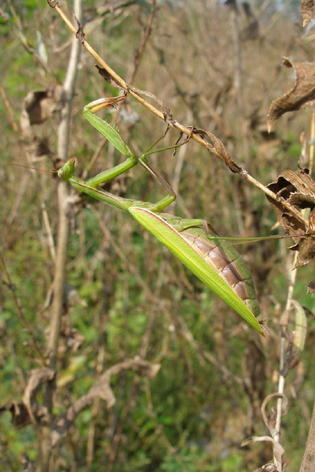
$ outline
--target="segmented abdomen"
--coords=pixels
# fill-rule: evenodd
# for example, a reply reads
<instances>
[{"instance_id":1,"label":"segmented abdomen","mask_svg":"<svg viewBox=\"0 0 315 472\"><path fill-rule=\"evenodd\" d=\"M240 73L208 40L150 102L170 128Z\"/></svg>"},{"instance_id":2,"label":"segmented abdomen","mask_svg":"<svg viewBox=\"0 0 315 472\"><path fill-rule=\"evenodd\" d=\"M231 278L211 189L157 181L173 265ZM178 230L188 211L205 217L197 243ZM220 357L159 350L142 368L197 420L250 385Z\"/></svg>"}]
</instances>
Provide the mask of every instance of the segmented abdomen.
<instances>
[{"instance_id":1,"label":"segmented abdomen","mask_svg":"<svg viewBox=\"0 0 315 472\"><path fill-rule=\"evenodd\" d=\"M217 235L209 231L207 234L203 228L192 227L179 232L185 241L217 272L226 283L232 287L235 292L243 301L256 317L260 314L259 306L257 301L254 283L252 276L244 261L238 252L228 243L223 240L209 239L208 236L214 239Z\"/></svg>"}]
</instances>

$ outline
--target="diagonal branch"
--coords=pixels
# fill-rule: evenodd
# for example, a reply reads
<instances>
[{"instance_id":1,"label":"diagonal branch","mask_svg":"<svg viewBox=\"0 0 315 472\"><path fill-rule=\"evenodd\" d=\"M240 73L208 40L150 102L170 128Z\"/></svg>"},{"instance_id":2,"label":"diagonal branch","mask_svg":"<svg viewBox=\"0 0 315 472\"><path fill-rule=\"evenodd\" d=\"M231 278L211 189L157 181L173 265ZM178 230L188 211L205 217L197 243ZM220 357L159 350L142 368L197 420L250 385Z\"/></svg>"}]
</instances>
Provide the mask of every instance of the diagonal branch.
<instances>
[{"instance_id":1,"label":"diagonal branch","mask_svg":"<svg viewBox=\"0 0 315 472\"><path fill-rule=\"evenodd\" d=\"M169 110L159 99L149 92L137 89L131 86L114 71L97 53L84 37L82 26L78 23L78 30L74 27L56 0L47 0L49 6L55 9L72 32L87 50L104 70L101 74L104 78L131 95L146 108L162 120L166 122L171 126L179 130L201 145L220 159L233 173L237 173L248 182L255 186L268 197L276 201L281 203L286 210L298 218L302 217L294 207L273 192L257 180L235 162L230 155L221 141L211 133L207 131L184 126L175 119L174 119ZM157 108L142 97L140 94L148 96L160 104L162 111Z\"/></svg>"}]
</instances>

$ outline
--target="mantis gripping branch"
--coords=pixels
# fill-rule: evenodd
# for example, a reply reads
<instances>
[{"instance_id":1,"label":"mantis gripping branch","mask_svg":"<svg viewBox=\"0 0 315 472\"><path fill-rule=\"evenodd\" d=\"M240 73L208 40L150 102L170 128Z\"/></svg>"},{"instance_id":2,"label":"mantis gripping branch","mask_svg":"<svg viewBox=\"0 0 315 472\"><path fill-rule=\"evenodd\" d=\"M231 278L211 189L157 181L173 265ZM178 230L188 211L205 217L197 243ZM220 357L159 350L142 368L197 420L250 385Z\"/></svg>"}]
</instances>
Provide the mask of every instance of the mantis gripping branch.
<instances>
[{"instance_id":1,"label":"mantis gripping branch","mask_svg":"<svg viewBox=\"0 0 315 472\"><path fill-rule=\"evenodd\" d=\"M90 123L122 153L126 156L126 160L120 164L86 181L81 180L73 176L75 168L75 160L71 159L58 171L58 175L62 180L67 181L76 189L130 214L138 223L146 229L167 248L211 290L215 293L239 314L250 326L263 335L262 323L258 320L260 312L255 291L253 279L249 270L240 255L232 246L210 230L211 225L201 219L183 219L162 212L177 198L171 186L148 164L147 156L153 153L161 151L161 149L151 151L161 138L142 155L138 158L122 139L117 130L94 114L95 111L105 107L115 105L116 99L99 99L87 105L84 109L84 115ZM168 194L156 203L138 201L123 198L99 189L100 184L108 181L132 168L139 163L164 187ZM180 146L178 145L163 149L169 149Z\"/></svg>"}]
</instances>

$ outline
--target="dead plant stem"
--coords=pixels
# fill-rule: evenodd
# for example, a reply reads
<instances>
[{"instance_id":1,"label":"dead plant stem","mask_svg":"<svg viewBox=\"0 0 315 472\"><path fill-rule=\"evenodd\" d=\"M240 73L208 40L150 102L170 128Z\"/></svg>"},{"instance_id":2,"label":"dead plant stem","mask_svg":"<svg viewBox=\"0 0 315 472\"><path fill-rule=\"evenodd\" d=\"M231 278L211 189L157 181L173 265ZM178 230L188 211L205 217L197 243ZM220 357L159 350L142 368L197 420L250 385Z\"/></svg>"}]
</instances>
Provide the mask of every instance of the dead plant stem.
<instances>
[{"instance_id":1,"label":"dead plant stem","mask_svg":"<svg viewBox=\"0 0 315 472\"><path fill-rule=\"evenodd\" d=\"M69 228L69 223L66 211L66 204L68 192L68 187L66 182L58 181L58 209L59 213L58 226L58 235L54 283L54 295L51 313L51 322L49 336L47 344L47 364L52 370L56 370L61 319L63 313L64 295L64 290L66 279L66 275L65 271L67 258L67 252ZM78 42L73 39L67 72L63 87L63 91L64 105L60 114L60 120L58 128L58 157L66 161L68 157L70 134L71 108L72 100L77 72L77 67L79 59L80 49ZM48 419L47 424L42 428L43 438L40 445L41 449L41 472L49 472L51 469L52 448L51 447L51 434L54 386L54 383L47 383L44 390L43 399L44 406L46 407ZM74 10L77 17L81 19L82 13L82 0L74 0Z\"/></svg>"}]
</instances>

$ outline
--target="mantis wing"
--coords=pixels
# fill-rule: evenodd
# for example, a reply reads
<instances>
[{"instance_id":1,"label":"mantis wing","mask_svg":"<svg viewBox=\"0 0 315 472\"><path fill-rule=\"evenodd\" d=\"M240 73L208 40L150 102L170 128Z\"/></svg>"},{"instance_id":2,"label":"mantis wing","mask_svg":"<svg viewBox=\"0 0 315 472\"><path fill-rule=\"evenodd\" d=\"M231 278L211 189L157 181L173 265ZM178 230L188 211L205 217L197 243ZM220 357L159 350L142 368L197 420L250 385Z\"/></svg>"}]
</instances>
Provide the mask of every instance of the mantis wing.
<instances>
[{"instance_id":1,"label":"mantis wing","mask_svg":"<svg viewBox=\"0 0 315 472\"><path fill-rule=\"evenodd\" d=\"M204 283L224 301L236 311L244 320L258 332L263 335L262 326L256 318L251 310L227 282L218 273L206 260L187 240L185 236L179 232L169 223L164 219L164 215L157 214L147 209L134 206L130 206L129 211L136 220L166 247L188 268Z\"/></svg>"}]
</instances>

